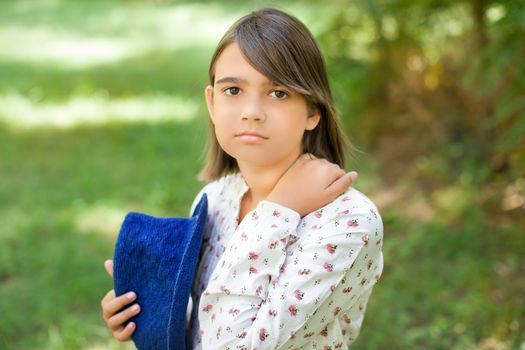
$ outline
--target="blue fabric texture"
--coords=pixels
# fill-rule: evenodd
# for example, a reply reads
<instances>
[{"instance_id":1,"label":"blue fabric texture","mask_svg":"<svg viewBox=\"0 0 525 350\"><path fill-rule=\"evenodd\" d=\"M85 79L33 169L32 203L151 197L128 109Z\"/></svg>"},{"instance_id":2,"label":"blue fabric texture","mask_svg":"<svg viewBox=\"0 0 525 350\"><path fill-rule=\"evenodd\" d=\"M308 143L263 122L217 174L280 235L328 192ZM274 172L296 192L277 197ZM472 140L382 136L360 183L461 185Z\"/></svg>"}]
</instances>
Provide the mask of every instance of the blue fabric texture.
<instances>
[{"instance_id":1,"label":"blue fabric texture","mask_svg":"<svg viewBox=\"0 0 525 350\"><path fill-rule=\"evenodd\" d=\"M138 350L185 350L186 318L186 310L201 246L207 215L207 198L204 194L194 211L191 218L159 218L139 213L128 213L124 220L116 243L114 255L114 288L117 296L133 290L137 296L136 302L141 306L141 312L130 320L137 324L132 338Z\"/></svg>"}]
</instances>

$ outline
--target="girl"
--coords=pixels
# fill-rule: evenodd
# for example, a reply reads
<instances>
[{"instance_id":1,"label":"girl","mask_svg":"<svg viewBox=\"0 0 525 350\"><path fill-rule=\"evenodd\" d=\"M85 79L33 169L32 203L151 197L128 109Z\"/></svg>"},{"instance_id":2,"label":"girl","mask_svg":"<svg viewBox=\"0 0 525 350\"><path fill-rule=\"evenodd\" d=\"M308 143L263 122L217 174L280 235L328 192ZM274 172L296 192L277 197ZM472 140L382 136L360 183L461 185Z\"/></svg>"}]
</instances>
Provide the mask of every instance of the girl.
<instances>
[{"instance_id":1,"label":"girl","mask_svg":"<svg viewBox=\"0 0 525 350\"><path fill-rule=\"evenodd\" d=\"M337 122L323 57L312 35L299 20L276 9L261 9L241 18L225 33L212 58L209 71L210 85L204 90L211 123L207 163L200 176L212 181L197 194L193 207L205 192L209 200L208 222L192 294L193 300L188 339L194 349L346 349L358 336L369 296L382 271L382 221L374 204L364 195L350 186L357 173L343 171L343 138ZM104 319L117 340L128 340L134 330L134 324L122 325L141 310L137 304L119 312L134 300L124 295L117 299L111 290L102 301ZM106 268L111 272L111 261L106 261Z\"/></svg>"}]
</instances>

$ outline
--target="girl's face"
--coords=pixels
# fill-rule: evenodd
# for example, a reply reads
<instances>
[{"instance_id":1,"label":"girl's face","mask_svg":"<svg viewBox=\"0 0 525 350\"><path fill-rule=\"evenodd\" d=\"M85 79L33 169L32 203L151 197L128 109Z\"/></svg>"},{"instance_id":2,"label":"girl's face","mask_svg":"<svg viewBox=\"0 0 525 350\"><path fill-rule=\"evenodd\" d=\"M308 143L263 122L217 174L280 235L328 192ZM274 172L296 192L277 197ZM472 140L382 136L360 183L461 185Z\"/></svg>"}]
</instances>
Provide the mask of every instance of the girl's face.
<instances>
[{"instance_id":1,"label":"girl's face","mask_svg":"<svg viewBox=\"0 0 525 350\"><path fill-rule=\"evenodd\" d=\"M207 86L205 92L208 109L218 142L224 151L241 163L263 166L290 164L302 153L302 140L305 130L313 130L321 119L317 112L309 116L306 101L304 97L277 83L272 81L251 66L242 54L236 43L232 43L226 47L215 62L215 86Z\"/></svg>"}]
</instances>

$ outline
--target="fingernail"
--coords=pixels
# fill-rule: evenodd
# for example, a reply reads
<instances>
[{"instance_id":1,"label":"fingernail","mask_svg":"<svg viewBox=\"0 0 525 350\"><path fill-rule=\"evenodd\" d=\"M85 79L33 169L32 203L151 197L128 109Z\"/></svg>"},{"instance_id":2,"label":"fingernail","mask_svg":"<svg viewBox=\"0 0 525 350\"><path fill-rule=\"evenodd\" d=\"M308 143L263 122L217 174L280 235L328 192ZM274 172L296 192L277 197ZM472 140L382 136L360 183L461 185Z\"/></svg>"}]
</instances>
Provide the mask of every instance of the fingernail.
<instances>
[{"instance_id":1,"label":"fingernail","mask_svg":"<svg viewBox=\"0 0 525 350\"><path fill-rule=\"evenodd\" d=\"M139 306L140 305L136 304L132 306L131 308L132 312L133 310L134 312L139 310Z\"/></svg>"},{"instance_id":2,"label":"fingernail","mask_svg":"<svg viewBox=\"0 0 525 350\"><path fill-rule=\"evenodd\" d=\"M127 327L129 328L133 328L134 327L134 323L133 322L129 322L131 323L128 323Z\"/></svg>"},{"instance_id":3,"label":"fingernail","mask_svg":"<svg viewBox=\"0 0 525 350\"><path fill-rule=\"evenodd\" d=\"M136 296L134 292L130 292L127 294L127 298L131 300L135 299Z\"/></svg>"}]
</instances>

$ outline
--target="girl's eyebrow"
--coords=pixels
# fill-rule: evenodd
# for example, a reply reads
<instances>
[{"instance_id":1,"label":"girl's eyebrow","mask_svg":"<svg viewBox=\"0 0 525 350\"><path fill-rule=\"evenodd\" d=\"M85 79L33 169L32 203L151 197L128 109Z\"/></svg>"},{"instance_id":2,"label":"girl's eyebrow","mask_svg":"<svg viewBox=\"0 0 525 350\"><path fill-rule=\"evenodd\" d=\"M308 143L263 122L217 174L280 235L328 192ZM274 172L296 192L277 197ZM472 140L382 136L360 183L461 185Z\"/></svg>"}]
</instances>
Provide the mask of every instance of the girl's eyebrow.
<instances>
[{"instance_id":1,"label":"girl's eyebrow","mask_svg":"<svg viewBox=\"0 0 525 350\"><path fill-rule=\"evenodd\" d=\"M248 84L247 80L241 78L233 77L225 77L216 81L215 84L218 85L227 83L242 84ZM266 85L279 86L283 86L283 84L280 84L274 81L270 81L270 82L263 84Z\"/></svg>"},{"instance_id":2,"label":"girl's eyebrow","mask_svg":"<svg viewBox=\"0 0 525 350\"><path fill-rule=\"evenodd\" d=\"M217 86L218 85L226 83L233 83L237 84L246 83L246 80L240 78L230 77L225 77L216 81Z\"/></svg>"}]
</instances>

